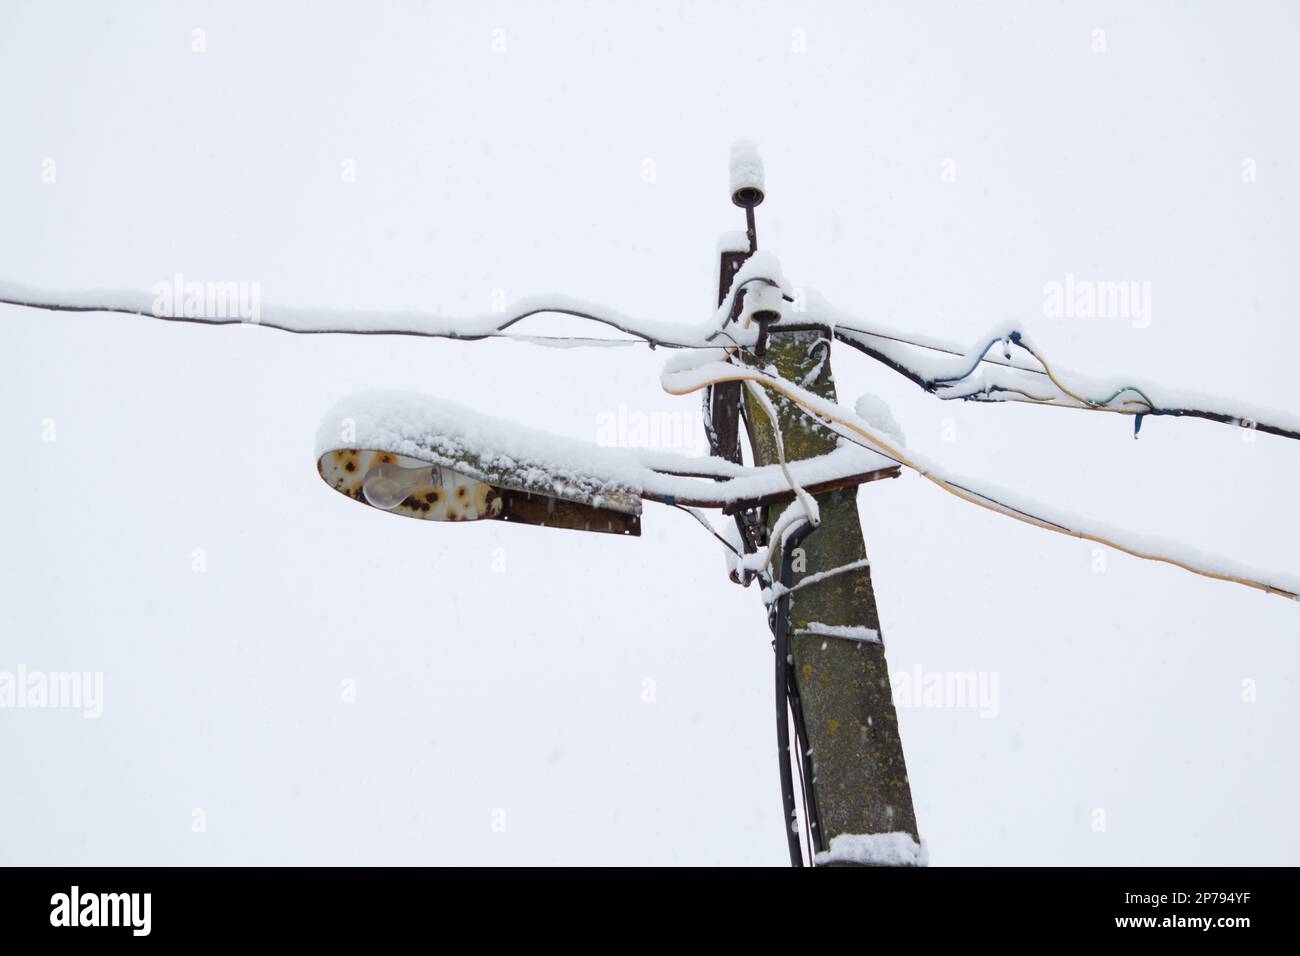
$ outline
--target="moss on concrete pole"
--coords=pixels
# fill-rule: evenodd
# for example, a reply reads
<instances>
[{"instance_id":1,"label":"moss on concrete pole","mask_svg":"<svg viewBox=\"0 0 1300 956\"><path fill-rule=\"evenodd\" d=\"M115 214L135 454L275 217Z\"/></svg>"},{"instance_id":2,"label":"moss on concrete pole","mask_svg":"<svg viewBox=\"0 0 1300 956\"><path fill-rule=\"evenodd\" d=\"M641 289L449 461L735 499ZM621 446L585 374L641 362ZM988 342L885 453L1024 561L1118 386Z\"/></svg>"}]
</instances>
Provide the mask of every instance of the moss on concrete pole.
<instances>
[{"instance_id":1,"label":"moss on concrete pole","mask_svg":"<svg viewBox=\"0 0 1300 956\"><path fill-rule=\"evenodd\" d=\"M820 819L820 844L827 847L836 835L905 832L919 838L883 644L807 633L811 624L865 627L881 633L869 566L810 583L792 595L790 643L813 769L812 787ZM816 495L822 524L804 539L794 565L795 581L867 558L856 498L857 487ZM833 401L837 397L830 363L831 338L825 328L806 326L771 327L764 357L745 356L753 365L773 365L781 376ZM836 447L838 437L770 389L767 393L777 411L787 461L824 455ZM748 390L744 394L746 427L756 464L772 464L778 459L771 421ZM769 529L785 506L777 506L769 514Z\"/></svg>"}]
</instances>

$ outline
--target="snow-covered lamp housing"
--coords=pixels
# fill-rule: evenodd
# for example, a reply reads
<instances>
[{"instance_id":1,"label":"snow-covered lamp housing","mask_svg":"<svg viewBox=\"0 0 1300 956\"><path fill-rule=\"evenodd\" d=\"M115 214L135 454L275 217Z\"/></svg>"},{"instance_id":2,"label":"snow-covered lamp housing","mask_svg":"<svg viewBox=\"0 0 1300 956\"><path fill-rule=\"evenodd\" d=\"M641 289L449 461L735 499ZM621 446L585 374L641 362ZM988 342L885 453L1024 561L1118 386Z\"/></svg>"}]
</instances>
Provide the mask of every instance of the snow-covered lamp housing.
<instances>
[{"instance_id":1,"label":"snow-covered lamp housing","mask_svg":"<svg viewBox=\"0 0 1300 956\"><path fill-rule=\"evenodd\" d=\"M747 467L718 458L698 458L649 449L611 448L541 432L425 395L371 391L342 400L325 417L318 432L315 452L319 474L334 490L371 507L408 517L438 521L493 520L638 536L643 501L732 512L747 507L778 504L794 499L791 480L811 494L897 476L899 467L890 459L848 443L825 455L778 466Z\"/></svg>"},{"instance_id":2,"label":"snow-covered lamp housing","mask_svg":"<svg viewBox=\"0 0 1300 956\"><path fill-rule=\"evenodd\" d=\"M470 521L490 519L628 535L640 535L641 499L634 489L611 475L600 475L599 448L542 435L428 397L395 393L369 393L342 402L324 419L317 438L317 468L322 478L337 491L369 506L404 516L437 521Z\"/></svg>"}]
</instances>

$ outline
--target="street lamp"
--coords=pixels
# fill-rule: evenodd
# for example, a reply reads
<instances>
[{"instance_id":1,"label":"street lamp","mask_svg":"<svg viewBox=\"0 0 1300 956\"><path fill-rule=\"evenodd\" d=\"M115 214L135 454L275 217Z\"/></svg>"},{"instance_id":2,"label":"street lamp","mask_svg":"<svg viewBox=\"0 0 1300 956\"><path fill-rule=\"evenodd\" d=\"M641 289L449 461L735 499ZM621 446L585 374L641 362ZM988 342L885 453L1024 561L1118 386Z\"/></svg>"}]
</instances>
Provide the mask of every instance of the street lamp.
<instances>
[{"instance_id":1,"label":"street lamp","mask_svg":"<svg viewBox=\"0 0 1300 956\"><path fill-rule=\"evenodd\" d=\"M455 522L494 520L635 536L640 536L641 498L632 482L599 472L600 464L612 465L594 446L582 455L570 450L582 444L534 434L520 439L521 430L436 399L398 393L373 393L344 400L323 421L317 440L317 469L322 479L336 491L373 508L423 520ZM548 454L547 445L559 444L561 452Z\"/></svg>"},{"instance_id":2,"label":"street lamp","mask_svg":"<svg viewBox=\"0 0 1300 956\"><path fill-rule=\"evenodd\" d=\"M330 487L369 507L427 521L494 520L638 536L643 500L689 509L730 551L731 579L743 585L759 579L773 635L778 756L788 849L793 865L815 862L836 836L902 838L919 853L919 840L891 695L856 499L856 486L900 473L897 459L851 442L757 385L742 394L739 380L708 387L704 405L711 455L705 459L607 448L537 432L429 397L377 392L346 399L325 417L317 436L317 471ZM732 300L728 321L710 335L740 369L762 377L769 364L782 381L798 382L820 399L837 400L829 359L832 331L826 324L794 321L776 269L758 251L754 210L765 198L762 162L751 143L733 148L730 195L746 215L746 248L720 248L719 310ZM696 508L715 508L732 517L737 534L724 538ZM806 523L787 536L779 522L795 500ZM806 838L799 837L793 768L799 769ZM743 418L754 462L744 464L738 435Z\"/></svg>"},{"instance_id":3,"label":"street lamp","mask_svg":"<svg viewBox=\"0 0 1300 956\"><path fill-rule=\"evenodd\" d=\"M494 519L527 524L640 536L640 501L633 496L609 495L599 507L575 501L564 487L552 495L528 490L523 480L502 478L487 483L471 462L458 462L453 466L410 456L362 448L341 448L322 455L316 464L321 477L338 492L383 511L426 520L455 522Z\"/></svg>"},{"instance_id":4,"label":"street lamp","mask_svg":"<svg viewBox=\"0 0 1300 956\"><path fill-rule=\"evenodd\" d=\"M455 522L498 520L548 527L640 536L643 501L690 508L717 509L728 515L794 500L790 476L813 494L898 476L898 467L890 460L858 448L845 448L825 463L792 462L786 467L748 468L717 461L635 449L607 448L526 428L430 396L393 392L375 392L347 397L325 415L317 435L317 473L331 488L362 504L398 515L425 520Z\"/></svg>"}]
</instances>

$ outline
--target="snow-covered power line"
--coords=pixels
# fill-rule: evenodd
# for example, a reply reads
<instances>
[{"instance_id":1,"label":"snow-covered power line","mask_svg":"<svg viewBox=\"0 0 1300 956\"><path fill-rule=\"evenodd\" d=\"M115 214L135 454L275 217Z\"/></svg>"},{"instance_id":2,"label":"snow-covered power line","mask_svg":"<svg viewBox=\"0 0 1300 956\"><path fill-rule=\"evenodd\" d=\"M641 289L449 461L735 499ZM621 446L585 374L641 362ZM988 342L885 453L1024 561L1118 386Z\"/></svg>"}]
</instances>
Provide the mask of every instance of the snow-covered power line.
<instances>
[{"instance_id":1,"label":"snow-covered power line","mask_svg":"<svg viewBox=\"0 0 1300 956\"><path fill-rule=\"evenodd\" d=\"M1006 328L983 338L973 349L962 350L953 345L887 331L862 328L861 321L838 312L821 301L809 307L810 318L829 322L836 338L875 359L941 399L986 402L1011 401L1122 414L1142 418L1146 416L1195 418L1300 440L1300 416L1282 410L1145 383L1133 377L1098 378L1073 372L1048 362L1044 352L1020 329ZM1002 360L988 354L999 342L1008 347ZM1018 361L1010 346L1032 357L1033 363ZM918 355L919 351L935 353L939 358Z\"/></svg>"},{"instance_id":2,"label":"snow-covered power line","mask_svg":"<svg viewBox=\"0 0 1300 956\"><path fill-rule=\"evenodd\" d=\"M257 317L251 318L227 309L212 310L197 302L191 309L169 297L165 309L156 295L136 290L94 290L75 292L59 292L0 281L0 304L63 312L101 312L133 315L165 321L213 325L255 325L297 334L402 335L472 341L504 336L508 329L527 318L548 314L566 315L603 324L649 344L671 348L716 348L729 340L711 341L707 337L717 331L713 325L687 326L680 323L638 319L604 305L564 295L538 295L526 297L497 312L463 317L448 317L435 312L320 308L268 305L259 305ZM521 341L532 341L536 336L516 335ZM573 337L574 343L583 344L588 340Z\"/></svg>"},{"instance_id":3,"label":"snow-covered power line","mask_svg":"<svg viewBox=\"0 0 1300 956\"><path fill-rule=\"evenodd\" d=\"M664 388L672 394L686 394L720 382L735 381L758 383L786 398L846 436L865 440L872 448L911 469L939 487L971 503L1039 527L1102 544L1143 559L1169 564L1202 576L1235 583L1300 601L1300 581L1224 559L1200 554L1179 544L1141 537L1081 520L1074 516L1054 513L1055 509L1002 490L977 490L969 480L948 474L945 468L916 454L900 450L873 430L870 425L848 410L772 373L723 362L706 362L695 367L668 368L663 375Z\"/></svg>"},{"instance_id":4,"label":"snow-covered power line","mask_svg":"<svg viewBox=\"0 0 1300 956\"><path fill-rule=\"evenodd\" d=\"M604 304L558 294L528 296L497 312L459 317L419 311L343 309L264 305L255 320L225 312L206 315L173 300L167 309L160 308L156 295L137 290L56 291L0 281L0 304L51 311L126 314L165 321L215 325L253 324L296 334L396 335L464 340L501 338L550 347L615 347L639 344L676 349L723 349L753 342L752 330L728 322L733 296L746 297L746 288L756 282L774 291L786 286L774 257L762 252L750 258L711 321L695 325L633 317ZM1090 377L1048 363L1044 353L1021 329L1003 329L967 349L929 337L875 327L832 306L811 290L803 290L807 300L802 320L828 325L835 338L892 369L941 399L992 403L1008 401L1124 414L1140 420L1148 416L1195 418L1300 440L1300 415L1242 401L1150 384L1134 377ZM624 339L509 332L524 319L545 315L565 315L598 323L630 336ZM1033 357L1033 362L987 354L1001 341ZM748 296L745 313L771 310L771 295Z\"/></svg>"},{"instance_id":5,"label":"snow-covered power line","mask_svg":"<svg viewBox=\"0 0 1300 956\"><path fill-rule=\"evenodd\" d=\"M856 322L814 296L806 318L827 321L835 337L888 365L940 397L982 401L1025 401L1135 416L1197 417L1300 439L1300 420L1281 411L1224 403L1191 394L1153 387L1089 379L1054 368L1019 330L1001 330L966 352L922 338L870 331L844 321ZM774 290L788 285L774 256L765 252L750 257L712 319L693 327L662 321L637 319L601 304L559 295L531 296L500 313L456 319L432 313L273 307L255 324L299 334L407 335L465 340L505 337L541 344L537 336L508 333L508 328L528 317L550 313L579 317L610 326L637 339L598 340L603 345L630 344L638 340L654 345L718 355L718 349L753 347L761 329L729 320L733 305L753 282ZM1167 542L1150 548L1115 531L1091 531L1046 517L1048 507L1019 508L1009 503L1010 495L995 496L975 491L964 481L937 477L943 469L921 467L868 434L859 436L888 461L863 465L801 462L797 476L783 473L784 488L772 468L768 479L753 473L718 474L722 461L663 461L660 469L647 468L636 494L647 499L695 507L729 507L743 500L774 500L787 491L799 497L805 483L814 494L845 480L883 473L891 462L903 463L963 499L1045 528L1105 544L1139 557L1169 563L1197 573L1293 597L1300 588L1267 583L1267 573L1247 568L1219 571L1224 562L1203 556L1176 558L1184 550ZM160 313L145 293L119 290L61 293L0 282L0 303L63 312L106 312L212 325L251 324L237 317ZM987 354L998 342L1018 348L1038 362L1038 368L1013 360L1009 348L1001 361ZM665 385L683 380L674 368L696 366L699 358L685 355L665 372ZM581 347L594 341L580 337L556 337L544 341ZM724 479L723 484L667 480L671 476ZM859 426L830 419L853 440ZM944 359L919 360L916 349L939 353ZM713 384L750 377L738 374L708 380ZM736 308L738 317L747 315L745 307ZM770 296L758 299L770 309ZM800 390L794 382L780 387Z\"/></svg>"}]
</instances>

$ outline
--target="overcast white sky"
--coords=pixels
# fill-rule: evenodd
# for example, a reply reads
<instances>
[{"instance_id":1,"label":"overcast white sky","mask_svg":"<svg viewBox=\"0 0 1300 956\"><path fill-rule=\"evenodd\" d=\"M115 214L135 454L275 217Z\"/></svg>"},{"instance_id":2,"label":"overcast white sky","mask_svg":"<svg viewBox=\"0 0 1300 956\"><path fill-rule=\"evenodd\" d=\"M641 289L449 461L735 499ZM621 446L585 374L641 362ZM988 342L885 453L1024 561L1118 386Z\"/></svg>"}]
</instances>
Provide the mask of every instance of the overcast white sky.
<instances>
[{"instance_id":1,"label":"overcast white sky","mask_svg":"<svg viewBox=\"0 0 1300 956\"><path fill-rule=\"evenodd\" d=\"M647 317L696 323L710 313L716 235L743 222L726 195L727 147L739 136L759 141L769 180L758 233L791 278L859 316L966 343L1015 318L1064 366L1193 388L1295 411L1300 139L1294 119L1300 8L1290 4L127 3L6 3L0 10L0 279L56 288L148 287L169 277L258 282L267 303L484 313L495 293L568 292ZM540 349L519 343L292 336L265 329L174 326L124 316L47 314L0 306L0 438L13 455L0 480L0 669L103 671L103 717L64 710L0 710L0 863L783 863L786 858L771 722L770 641L758 595L727 582L720 549L687 515L649 505L640 540L483 523L457 527L402 520L346 503L316 477L311 446L320 417L344 394L378 386L422 390L567 436L596 440L602 413L696 415L698 401L660 392L661 351ZM901 708L900 718L918 818L934 864L1297 864L1300 608L1283 600L1111 553L1098 573L1091 545L1005 521L908 476L864 487L859 498L892 671L977 671L998 676L998 710ZM1126 419L1061 410L945 404L843 347L834 356L842 402L869 391L890 402L913 447L960 470L1097 518L1289 573L1300 570L1300 444L1201 422L1149 419L1136 443ZM1066 277L1150 282L1152 321L1044 317L1043 285ZM527 330L573 329L542 317Z\"/></svg>"}]
</instances>

